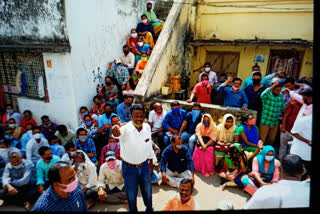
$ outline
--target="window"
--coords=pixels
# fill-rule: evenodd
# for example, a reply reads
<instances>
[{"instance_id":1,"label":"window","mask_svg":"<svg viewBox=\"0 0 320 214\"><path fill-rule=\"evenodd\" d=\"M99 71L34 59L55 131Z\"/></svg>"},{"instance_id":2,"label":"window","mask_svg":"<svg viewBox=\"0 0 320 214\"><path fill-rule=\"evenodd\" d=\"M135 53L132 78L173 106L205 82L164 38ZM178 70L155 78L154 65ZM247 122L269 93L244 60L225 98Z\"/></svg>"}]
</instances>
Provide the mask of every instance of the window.
<instances>
[{"instance_id":1,"label":"window","mask_svg":"<svg viewBox=\"0 0 320 214\"><path fill-rule=\"evenodd\" d=\"M240 57L240 53L236 52L224 52L208 51L207 54L207 61L211 63L212 70L216 72L218 77L220 73L226 73L228 77L231 76L234 78L237 77L239 61Z\"/></svg>"}]
</instances>

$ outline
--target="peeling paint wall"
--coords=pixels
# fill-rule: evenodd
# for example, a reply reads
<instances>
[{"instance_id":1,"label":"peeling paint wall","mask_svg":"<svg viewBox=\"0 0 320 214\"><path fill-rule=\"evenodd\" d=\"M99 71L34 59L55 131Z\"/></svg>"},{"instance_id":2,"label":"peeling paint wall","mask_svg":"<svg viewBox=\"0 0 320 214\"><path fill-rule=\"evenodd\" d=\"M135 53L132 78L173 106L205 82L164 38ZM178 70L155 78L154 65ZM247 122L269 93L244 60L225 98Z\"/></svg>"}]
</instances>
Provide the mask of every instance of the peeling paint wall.
<instances>
[{"instance_id":1,"label":"peeling paint wall","mask_svg":"<svg viewBox=\"0 0 320 214\"><path fill-rule=\"evenodd\" d=\"M21 0L4 0L0 2L0 38L1 42L12 43L17 42L31 42L36 44L41 43L49 43L54 44L58 42L66 42L68 39L66 32L66 27L64 13L64 0L27 0L29 1Z\"/></svg>"}]
</instances>

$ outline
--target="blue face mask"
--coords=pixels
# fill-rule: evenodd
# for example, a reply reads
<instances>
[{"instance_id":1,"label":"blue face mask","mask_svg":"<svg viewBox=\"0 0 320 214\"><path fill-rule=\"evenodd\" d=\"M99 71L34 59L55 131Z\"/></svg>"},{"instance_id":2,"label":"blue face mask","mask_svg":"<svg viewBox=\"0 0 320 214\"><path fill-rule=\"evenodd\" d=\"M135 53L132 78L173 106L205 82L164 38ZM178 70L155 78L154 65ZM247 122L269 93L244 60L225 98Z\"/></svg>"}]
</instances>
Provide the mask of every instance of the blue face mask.
<instances>
[{"instance_id":1,"label":"blue face mask","mask_svg":"<svg viewBox=\"0 0 320 214\"><path fill-rule=\"evenodd\" d=\"M203 123L207 128L210 124L210 122L203 122Z\"/></svg>"},{"instance_id":2,"label":"blue face mask","mask_svg":"<svg viewBox=\"0 0 320 214\"><path fill-rule=\"evenodd\" d=\"M12 140L13 138L13 136L11 135L4 135L4 138L8 140Z\"/></svg>"},{"instance_id":3,"label":"blue face mask","mask_svg":"<svg viewBox=\"0 0 320 214\"><path fill-rule=\"evenodd\" d=\"M219 82L222 83L226 81L226 79L219 79Z\"/></svg>"},{"instance_id":4,"label":"blue face mask","mask_svg":"<svg viewBox=\"0 0 320 214\"><path fill-rule=\"evenodd\" d=\"M91 126L92 125L92 121L89 121L85 123L87 126Z\"/></svg>"},{"instance_id":5,"label":"blue face mask","mask_svg":"<svg viewBox=\"0 0 320 214\"><path fill-rule=\"evenodd\" d=\"M192 111L192 120L194 123L200 114L200 110L195 110L197 109L193 110Z\"/></svg>"},{"instance_id":6,"label":"blue face mask","mask_svg":"<svg viewBox=\"0 0 320 214\"><path fill-rule=\"evenodd\" d=\"M173 114L179 114L180 110L180 108L176 108L172 109Z\"/></svg>"}]
</instances>

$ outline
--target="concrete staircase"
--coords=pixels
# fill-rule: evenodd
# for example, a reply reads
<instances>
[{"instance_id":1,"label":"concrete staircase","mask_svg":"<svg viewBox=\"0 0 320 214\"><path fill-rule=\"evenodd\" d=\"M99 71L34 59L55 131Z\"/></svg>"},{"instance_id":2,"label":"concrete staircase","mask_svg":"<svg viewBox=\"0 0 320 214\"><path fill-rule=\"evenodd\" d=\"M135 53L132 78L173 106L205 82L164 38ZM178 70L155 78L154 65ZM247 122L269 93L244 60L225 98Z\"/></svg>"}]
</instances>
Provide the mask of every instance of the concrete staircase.
<instances>
[{"instance_id":1,"label":"concrete staircase","mask_svg":"<svg viewBox=\"0 0 320 214\"><path fill-rule=\"evenodd\" d=\"M157 0L154 6L154 11L159 19L163 21L166 21L168 15L173 4L173 0L159 0L158 2Z\"/></svg>"}]
</instances>

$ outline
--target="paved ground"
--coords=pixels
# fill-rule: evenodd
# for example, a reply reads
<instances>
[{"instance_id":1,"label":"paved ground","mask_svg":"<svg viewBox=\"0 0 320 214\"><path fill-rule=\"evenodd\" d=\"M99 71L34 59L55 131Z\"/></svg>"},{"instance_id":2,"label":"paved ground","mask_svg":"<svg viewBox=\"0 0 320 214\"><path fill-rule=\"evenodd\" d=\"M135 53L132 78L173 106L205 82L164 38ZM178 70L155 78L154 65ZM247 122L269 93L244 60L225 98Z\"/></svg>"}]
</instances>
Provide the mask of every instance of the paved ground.
<instances>
[{"instance_id":1,"label":"paved ground","mask_svg":"<svg viewBox=\"0 0 320 214\"><path fill-rule=\"evenodd\" d=\"M204 177L199 173L195 173L195 189L193 194L199 203L201 210L213 210L217 209L219 200L228 200L232 202L235 209L241 209L246 203L250 197L247 193L243 192L240 188L236 187L230 187L223 191L220 188L220 178L215 174L209 177ZM155 211L159 211L163 207L170 196L177 193L177 189L162 184L160 185L155 184L153 187L153 206L155 207ZM97 203L95 206L90 209L90 211L128 211L127 205L110 205L101 203ZM24 208L11 205L4 206L0 206L0 211L24 211ZM145 207L139 190L139 193L137 202L139 211L144 211Z\"/></svg>"}]
</instances>

